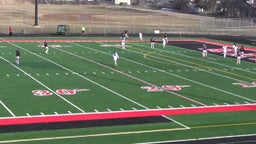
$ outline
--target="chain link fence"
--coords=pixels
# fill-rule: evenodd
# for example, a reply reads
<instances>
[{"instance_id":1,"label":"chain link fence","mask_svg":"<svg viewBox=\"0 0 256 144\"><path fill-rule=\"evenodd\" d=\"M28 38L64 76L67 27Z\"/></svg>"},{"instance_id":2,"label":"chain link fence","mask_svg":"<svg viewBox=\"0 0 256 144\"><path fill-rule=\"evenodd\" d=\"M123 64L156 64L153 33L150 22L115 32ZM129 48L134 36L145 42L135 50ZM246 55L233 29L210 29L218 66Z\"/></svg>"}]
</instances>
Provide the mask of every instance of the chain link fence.
<instances>
[{"instance_id":1,"label":"chain link fence","mask_svg":"<svg viewBox=\"0 0 256 144\"><path fill-rule=\"evenodd\" d=\"M8 27L11 26L13 27L14 34L55 34L59 24L68 25L70 26L70 34L77 34L81 33L81 27L84 26L87 28L85 34L119 34L123 32L123 30L128 30L130 34L144 33L147 34L153 34L154 30L158 30L163 33L164 32L171 34L196 34L219 35L239 35L254 36L256 31L255 29L256 27L256 19L240 19L222 18L199 17L191 17L183 15L179 15L175 18L167 15L162 15L158 14L154 15L144 15L140 13L136 14L129 15L129 12L127 15L119 14L100 14L78 13L41 13L38 20L39 24L38 26L34 26L34 15L28 14L24 11L2 12L2 16L0 16L0 32L3 34L8 34Z\"/></svg>"}]
</instances>

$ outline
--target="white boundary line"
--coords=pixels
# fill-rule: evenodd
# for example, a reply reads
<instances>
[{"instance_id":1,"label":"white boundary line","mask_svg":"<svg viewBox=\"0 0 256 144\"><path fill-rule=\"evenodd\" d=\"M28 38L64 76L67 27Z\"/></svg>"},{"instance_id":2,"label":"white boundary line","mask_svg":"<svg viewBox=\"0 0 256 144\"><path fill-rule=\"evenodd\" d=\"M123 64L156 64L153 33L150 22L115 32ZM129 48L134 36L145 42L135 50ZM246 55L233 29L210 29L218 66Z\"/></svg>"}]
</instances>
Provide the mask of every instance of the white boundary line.
<instances>
[{"instance_id":1,"label":"white boundary line","mask_svg":"<svg viewBox=\"0 0 256 144\"><path fill-rule=\"evenodd\" d=\"M154 85L150 83L140 79L132 76L123 72L120 71L107 66L92 60L75 54L61 49L56 49L58 50L66 53L70 55L72 55L81 59L83 59L91 62L106 68L110 69L119 73L126 76L139 81L146 84L152 85ZM180 97L182 97L186 99L201 105L206 106L205 104L201 103L185 97L181 95L177 94L176 93L167 91L168 92ZM167 119L168 119L188 129L190 129L189 127L177 121L166 116L161 115L164 117ZM149 108L132 100L127 98L128 97L122 96L120 97L122 97L129 100L130 101L131 101L136 104L144 108L149 109ZM77 44L75 43L71 43L75 45Z\"/></svg>"},{"instance_id":2,"label":"white boundary line","mask_svg":"<svg viewBox=\"0 0 256 144\"><path fill-rule=\"evenodd\" d=\"M3 103L0 99L0 104L10 113L14 118L15 116L15 114Z\"/></svg>"},{"instance_id":3,"label":"white boundary line","mask_svg":"<svg viewBox=\"0 0 256 144\"><path fill-rule=\"evenodd\" d=\"M231 105L218 105L206 106L190 107L185 107L171 108L155 109L147 109L143 110L145 109L135 110L123 110L107 112L108 111L100 112L96 112L98 113L93 112L81 113L76 113L60 114L59 115L53 114L46 115L46 114L43 116L57 116L55 117L62 116L69 116L83 114L89 115L92 114L107 114L111 113L112 114L126 112L143 112L149 110L151 111L164 110L162 111L167 110L181 110L188 109L186 110L193 109L197 109L206 108L204 109L211 108L217 108L221 107L223 108L227 107L242 106L256 106L256 103L252 104L239 104L235 105L237 104ZM9 118L13 119L22 118L31 118L42 117L42 115L33 115L29 116L24 116L8 117L0 117L0 119L4 119Z\"/></svg>"},{"instance_id":4,"label":"white boundary line","mask_svg":"<svg viewBox=\"0 0 256 144\"><path fill-rule=\"evenodd\" d=\"M185 142L194 141L192 142L203 140L212 140L216 139L229 138L241 137L252 136L256 136L256 134L250 134L246 135L238 135L226 136L212 137L204 138L190 139L178 140L162 141L154 141L150 142L136 143L134 144L157 144L168 143L181 142ZM228 143L230 144L236 144L234 143L230 142ZM254 141L248 141L251 142L256 142L256 140ZM229 144L227 143L225 143L225 144Z\"/></svg>"},{"instance_id":5,"label":"white boundary line","mask_svg":"<svg viewBox=\"0 0 256 144\"><path fill-rule=\"evenodd\" d=\"M125 57L121 57L121 58L134 63L150 68L158 71L164 73L180 78L194 83L210 88L224 93L235 96L235 97L239 97L239 98L247 100L252 102L256 102L256 100L250 99L249 98L238 95L231 92L229 92L225 90L214 87L203 83L192 80L178 75L164 71L150 66L140 63L139 62L124 58ZM139 52L127 49L125 50L140 54ZM107 54L109 53L99 51L99 52ZM206 72L212 73L214 72L210 72L206 70L203 70ZM193 68L197 69L201 69L199 68L193 67ZM215 74L220 76L222 75L219 74ZM92 50L96 51L98 50L93 49ZM237 81L241 81L240 80L234 79L237 80ZM232 79L235 80L232 78L229 79ZM178 63L177 61L176 63ZM191 67L190 65L189 67Z\"/></svg>"},{"instance_id":6,"label":"white boundary line","mask_svg":"<svg viewBox=\"0 0 256 144\"><path fill-rule=\"evenodd\" d=\"M68 139L82 138L95 137L111 136L124 135L136 134L151 133L162 132L175 131L182 130L186 130L186 128L172 128L168 129L159 129L151 130L133 131L122 132L104 133L95 134L81 135L67 136L51 137L39 138L23 139L11 140L7 140L1 141L0 139L0 144L5 143L11 143L24 142L41 141L59 140Z\"/></svg>"},{"instance_id":7,"label":"white boundary line","mask_svg":"<svg viewBox=\"0 0 256 144\"><path fill-rule=\"evenodd\" d=\"M133 76L118 70L105 65L92 60L84 57L61 49L56 49L60 51L61 51L70 55L72 55L81 59L83 59L87 61L89 61L100 66L105 68L110 69L125 76L133 79L148 85L154 86L158 86L156 85L155 85L146 81ZM172 94L176 96L180 97L189 101L195 103L199 105L206 106L206 104L204 104L198 101L191 99L187 97L171 91L165 90L163 89L164 91ZM162 89L162 88L158 87L161 89Z\"/></svg>"},{"instance_id":8,"label":"white boundary line","mask_svg":"<svg viewBox=\"0 0 256 144\"><path fill-rule=\"evenodd\" d=\"M18 47L23 50L28 52L29 53L45 60L62 68L63 69L64 69L74 74L75 74L80 77L98 86L112 93L129 101L137 105L143 107L141 108L149 109L149 108L141 104L126 97L100 84L88 78L83 76L76 72L61 65L51 60L41 56L26 49L22 47L12 43L7 42L10 44L16 47ZM164 117L172 121L181 126L187 128L185 129L190 129L189 127L168 117ZM68 103L69 101L65 99L59 95L59 97L67 101ZM20 68L13 64L9 62L9 63L13 65L19 69L20 69ZM57 95L58 95L57 93L52 90L51 91ZM80 110L83 112L85 112L82 109ZM30 77L34 79L36 78ZM29 73L28 76L30 76ZM50 91L50 88L49 89Z\"/></svg>"},{"instance_id":9,"label":"white boundary line","mask_svg":"<svg viewBox=\"0 0 256 144\"><path fill-rule=\"evenodd\" d=\"M148 65L146 65L137 61L131 60L132 59L127 59L123 57L120 57L123 59L128 61L145 67L150 68L157 71L180 78L184 80L189 81L193 83L207 87L224 93L235 96L240 98L245 99L252 102L256 102L256 100L254 100L238 95L231 92L229 92L225 90L214 87L203 83L192 80L175 74L165 71L162 70ZM109 55L110 55L109 53L98 50L85 46L77 44L74 44L80 47L86 48L91 50L95 51ZM126 50L126 51L130 51L141 55L141 53L139 52L127 49ZM198 68L197 68L195 69L200 69Z\"/></svg>"},{"instance_id":10,"label":"white boundary line","mask_svg":"<svg viewBox=\"0 0 256 144\"><path fill-rule=\"evenodd\" d=\"M220 89L210 86L209 87L222 92L238 97L252 102L256 102L256 100L250 99L246 97L235 94L231 92L230 92ZM240 82L242 82L250 84L251 83L246 82L242 80L237 79L230 77L226 76L216 73L205 70L202 71L209 73L210 73L214 75L215 75L229 79L234 80ZM183 64L182 64L178 62L171 61L172 62L178 64L182 65L183 66L192 68L200 70L202 69L195 67ZM183 56L183 55L175 53L170 53L169 51L157 49L155 50L161 51L161 50L171 54L178 55L179 55ZM163 60L168 61L170 62L170 60L166 60L166 59L153 56L150 57L152 57ZM210 61L206 61L209 62L211 62L217 64L218 64L218 63ZM145 49L145 46L138 45L141 47L144 47ZM233 68L235 67L227 66L225 67L229 67ZM207 87L209 86L204 84L202 84ZM226 65L222 65L220 64L218 65L224 66ZM134 52L133 50L129 50L133 52ZM137 52L135 50L135 53L139 53ZM167 73L169 72L165 72L163 73ZM184 56L186 57L187 57L189 56ZM134 45L136 44L131 44ZM170 74L173 75L175 74ZM138 46L137 44L136 46ZM190 56L189 58L191 58ZM196 59L195 57L194 59ZM255 74L254 72L253 74ZM185 77L184 79L186 79ZM199 82L198 83L199 85Z\"/></svg>"},{"instance_id":11,"label":"white boundary line","mask_svg":"<svg viewBox=\"0 0 256 144\"><path fill-rule=\"evenodd\" d=\"M226 64L222 64L214 61L210 61L207 59L203 59L203 60L208 62L211 63L225 67L226 67L239 70L242 71L254 74L256 74L256 72L251 71L247 70L246 70L232 66ZM162 49L156 48L153 50L168 52L166 53L182 56L188 58L189 58L202 61L202 59L194 57L188 56L190 55L185 55L178 53L169 51L165 49ZM180 47L174 46L176 48L180 48L184 50L188 50L198 53L200 52L194 50ZM145 46L140 44L130 43L129 44L141 47L147 48L149 48Z\"/></svg>"},{"instance_id":12,"label":"white boundary line","mask_svg":"<svg viewBox=\"0 0 256 144\"><path fill-rule=\"evenodd\" d=\"M158 59L160 59L165 60L169 62L175 63L181 65L185 67L187 67L195 69L202 70L209 73L223 77L229 79L234 80L240 82L242 82L250 84L249 82L244 81L230 77L218 74L219 73L216 73L202 69L192 66L191 66L177 62L172 61L164 59L165 58L154 57L156 56L150 56ZM175 55L186 57L192 59L194 59L202 61L202 59L197 58L181 54L173 52L172 52L162 49L161 50L157 48L153 49L159 51L163 51L170 54ZM256 73L250 71L246 71L241 69L239 69L235 67L225 65L221 64L218 63L213 61L205 60L206 61L210 63L215 63L213 64L219 65L225 67L227 67L240 70L246 72L256 74ZM147 48L143 45L135 44L131 44L133 45L145 48Z\"/></svg>"},{"instance_id":13,"label":"white boundary line","mask_svg":"<svg viewBox=\"0 0 256 144\"><path fill-rule=\"evenodd\" d=\"M20 68L6 59L1 56L0 57L2 59L17 69L29 77L35 81L39 84L41 85L56 95L71 105L77 109L81 112L85 113L85 111L68 100L60 95L50 88L35 78L31 76L31 75Z\"/></svg>"},{"instance_id":14,"label":"white boundary line","mask_svg":"<svg viewBox=\"0 0 256 144\"><path fill-rule=\"evenodd\" d=\"M80 56L70 52L58 49L58 50L69 54L80 58L91 62L106 68L109 69L110 69L116 72L128 77L136 80L148 85L152 86L156 86L160 89L162 89L162 88L154 84L150 83L146 81L133 76L118 70L105 65L92 60L84 57L82 56ZM165 92L170 93L176 96L187 100L191 102L195 103L199 105L205 106L207 105L203 103L187 97L174 92L163 89ZM78 44L74 43L71 43L80 47L86 47L88 49L92 49L86 46L82 46ZM94 51L98 51L102 53L103 53L107 54L106 53L98 50L94 50Z\"/></svg>"}]
</instances>

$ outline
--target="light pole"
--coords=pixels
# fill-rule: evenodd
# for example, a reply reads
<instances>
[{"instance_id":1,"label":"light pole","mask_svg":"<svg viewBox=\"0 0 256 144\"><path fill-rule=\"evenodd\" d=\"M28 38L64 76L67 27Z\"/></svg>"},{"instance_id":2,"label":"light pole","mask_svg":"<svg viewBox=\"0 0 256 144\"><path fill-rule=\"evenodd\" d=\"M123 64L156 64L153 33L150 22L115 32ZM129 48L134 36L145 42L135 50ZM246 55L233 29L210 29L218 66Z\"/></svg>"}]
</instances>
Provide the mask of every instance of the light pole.
<instances>
[{"instance_id":1,"label":"light pole","mask_svg":"<svg viewBox=\"0 0 256 144\"><path fill-rule=\"evenodd\" d=\"M38 0L35 0L35 24L33 25L38 26Z\"/></svg>"}]
</instances>

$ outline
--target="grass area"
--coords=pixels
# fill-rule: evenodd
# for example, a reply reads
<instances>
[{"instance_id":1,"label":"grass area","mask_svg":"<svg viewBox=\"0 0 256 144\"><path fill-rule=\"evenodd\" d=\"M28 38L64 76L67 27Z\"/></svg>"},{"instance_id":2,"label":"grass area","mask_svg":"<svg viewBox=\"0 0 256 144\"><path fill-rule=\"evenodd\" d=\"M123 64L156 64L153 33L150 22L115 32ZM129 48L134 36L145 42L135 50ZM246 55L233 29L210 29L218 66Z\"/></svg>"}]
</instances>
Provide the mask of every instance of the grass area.
<instances>
[{"instance_id":1,"label":"grass area","mask_svg":"<svg viewBox=\"0 0 256 144\"><path fill-rule=\"evenodd\" d=\"M253 63L244 61L238 66L234 58L222 58L222 56L210 53L207 59L201 58L201 53L198 49L198 45L194 44L189 48L170 44L164 50L159 42L155 45L155 49L150 49L149 42L128 42L125 50L119 48L119 42L57 42L49 42L50 47L49 54L45 54L44 48L40 48L38 42L2 42L0 49L0 65L1 69L0 76L0 102L0 115L1 119L7 117L21 117L85 113L90 113L145 110L154 109L179 108L226 105L240 105L255 104L255 87L247 88L232 84L240 82L254 86L256 70ZM23 143L40 144L45 142L66 144L73 143L89 143L93 144L104 143L122 144L162 141L166 141L239 135L255 134L255 111L197 114L166 116L169 122L158 122L152 123L89 127L85 128L49 130L22 132L0 133L0 143ZM21 65L15 65L15 51L18 47L21 51ZM119 53L118 66L114 66L112 56L113 50ZM41 95L44 90L52 95L35 96L39 91ZM86 89L86 91L72 93L77 89ZM50 40L54 38L30 38L33 39ZM26 40L26 38L13 38L12 40ZM62 38L65 39L85 39L81 38ZM217 47L215 44L209 47ZM149 93L148 90L155 90Z\"/></svg>"}]
</instances>

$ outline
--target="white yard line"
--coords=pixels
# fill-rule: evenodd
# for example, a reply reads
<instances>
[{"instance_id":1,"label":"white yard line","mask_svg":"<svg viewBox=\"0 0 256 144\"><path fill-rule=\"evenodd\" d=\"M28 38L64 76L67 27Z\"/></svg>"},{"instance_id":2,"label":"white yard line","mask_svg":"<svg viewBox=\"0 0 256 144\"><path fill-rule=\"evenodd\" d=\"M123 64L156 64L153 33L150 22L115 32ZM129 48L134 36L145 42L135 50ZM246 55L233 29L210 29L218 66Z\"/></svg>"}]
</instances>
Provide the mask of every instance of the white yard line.
<instances>
[{"instance_id":1,"label":"white yard line","mask_svg":"<svg viewBox=\"0 0 256 144\"><path fill-rule=\"evenodd\" d=\"M51 60L41 56L26 49L15 44L11 43L8 43L15 46L16 47L18 47L23 50L29 52L27 53L31 53L31 54L41 58L60 67L74 74L75 74L80 77L98 86L108 91L125 99L133 103L146 109L150 109L149 108L141 104L126 97L100 84L92 80L81 75L76 72L61 65ZM61 98L67 102L72 104L73 105L81 111L85 113L85 111L84 111L80 108L76 106L52 90L44 85L44 86L52 92L57 95ZM185 128L186 129L190 129L189 127L185 125L174 120L172 120L172 121ZM8 61L6 61L13 65L17 68L21 70L22 71L24 71L15 65ZM28 76L37 81L36 79L27 74ZM168 119L170 119L169 117Z\"/></svg>"},{"instance_id":2,"label":"white yard line","mask_svg":"<svg viewBox=\"0 0 256 144\"><path fill-rule=\"evenodd\" d=\"M194 57L187 55L182 54L168 51L168 50L156 48L153 50L162 51L170 54L182 56L184 57L193 59L202 61L206 61L210 63L211 63L225 67L233 69L236 69L241 71L250 73L255 74L256 74L256 72L251 71L239 68L225 64L219 63L214 61L210 61L207 59L202 59L195 57ZM149 48L143 45L132 43L129 44L141 47L147 48ZM182 48L182 49L186 49L187 50L186 48Z\"/></svg>"},{"instance_id":3,"label":"white yard line","mask_svg":"<svg viewBox=\"0 0 256 144\"><path fill-rule=\"evenodd\" d=\"M95 134L79 135L67 136L51 137L39 138L23 139L9 140L5 140L1 141L0 139L0 144L5 143L3 144L10 143L25 142L42 141L59 140L70 139L81 138L96 137L113 136L123 135L140 134L148 133L165 132L174 131L183 130L187 130L184 128L171 128L167 129L158 129L150 130L132 131L117 132L109 133L103 133Z\"/></svg>"},{"instance_id":4,"label":"white yard line","mask_svg":"<svg viewBox=\"0 0 256 144\"><path fill-rule=\"evenodd\" d=\"M255 134L248 134L246 135L236 135L228 136L212 137L203 138L191 139L186 139L178 140L162 141L154 141L150 142L136 143L134 144L159 144L166 143L185 142L183 143L189 142L193 142L203 140L213 140L218 139L233 138L241 137L252 136L256 136ZM244 142L256 142L256 140L250 141L245 141L247 140L243 141L241 141L245 144L247 144ZM236 142L229 142L227 143L221 143L224 144L236 144ZM238 142L237 144L239 144Z\"/></svg>"},{"instance_id":5,"label":"white yard line","mask_svg":"<svg viewBox=\"0 0 256 144\"><path fill-rule=\"evenodd\" d=\"M23 70L19 67L14 64L8 60L4 58L1 56L0 57L2 59L17 69L29 77L35 81L39 84L41 85L56 95L62 99L66 102L73 106L74 107L79 110L79 111L84 113L85 111L68 100L60 95L50 88L35 78L33 77L28 73ZM26 50L20 47L19 48L24 50Z\"/></svg>"},{"instance_id":6,"label":"white yard line","mask_svg":"<svg viewBox=\"0 0 256 144\"><path fill-rule=\"evenodd\" d=\"M146 81L133 76L118 70L110 67L106 65L102 64L92 60L78 55L67 51L60 49L56 49L60 51L61 51L70 55L72 55L81 59L83 59L87 61L91 62L98 65L111 70L121 74L125 76L133 79L148 85L153 86L158 86L156 85L155 85ZM180 97L189 101L197 104L202 106L206 106L206 104L204 104L198 101L191 99L187 97L171 91L165 90L163 90L174 95ZM163 88L158 87L161 89Z\"/></svg>"},{"instance_id":7,"label":"white yard line","mask_svg":"<svg viewBox=\"0 0 256 144\"><path fill-rule=\"evenodd\" d=\"M147 65L144 64L137 61L136 61L122 57L120 57L120 58L133 63L149 68L157 71L160 72L170 75L177 77L184 80L189 81L196 84L216 90L233 96L238 97L242 99L250 101L255 103L256 101L256 100L251 99L237 94L235 94L231 92L221 89L215 87L199 82L186 78L182 76L177 75L166 71L164 71L160 69ZM80 47L86 48L94 51L97 51L104 54L110 55L109 53L105 52L103 52L99 50L85 46L77 44L74 44ZM127 49L126 50L126 51L135 52L133 53L138 53L140 55L142 54L139 52ZM198 69L200 68L196 68L194 69ZM241 81L243 80L239 80L237 81Z\"/></svg>"},{"instance_id":8,"label":"white yard line","mask_svg":"<svg viewBox=\"0 0 256 144\"><path fill-rule=\"evenodd\" d=\"M112 70L122 74L129 77L137 80L141 82L146 83L150 85L153 85L147 82L132 76L125 73L112 68L97 62L90 59L88 59L84 57L74 54L70 52L65 51L61 49L55 49L61 51L70 55L72 55L81 59L83 59L91 62L101 66ZM124 96L114 91L103 86L99 84L94 81L90 80L90 79L83 76L79 74L76 74L79 76L84 79L93 83L111 92L118 96L123 98L143 108L148 109L149 109L149 108L139 103ZM168 118L166 116L164 117L186 128L189 129L189 127L183 124L172 119ZM203 105L205 104L200 104ZM176 95L178 95L177 93Z\"/></svg>"},{"instance_id":9,"label":"white yard line","mask_svg":"<svg viewBox=\"0 0 256 144\"><path fill-rule=\"evenodd\" d=\"M222 89L221 89L208 85L198 82L185 78L181 76L175 75L175 74L163 71L160 72L171 74L169 75L173 75L180 78L190 81L194 83L195 83L205 86L209 88L216 89L214 90L220 91L233 96L238 97L242 99L247 100L252 102L256 102L256 100L251 99L237 94L235 94L231 92L226 91ZM236 79L231 77L225 76L220 74L205 70L202 71L209 73L222 77L233 80L235 81L249 83L242 80ZM173 63L179 64L185 67L189 67L191 68L200 70L200 68L195 67L191 66L176 62ZM168 62L172 62L174 61L166 60L166 59L153 56L151 57L157 58L163 60L170 61ZM129 50L133 52L138 53L137 51Z\"/></svg>"},{"instance_id":10,"label":"white yard line","mask_svg":"<svg viewBox=\"0 0 256 144\"><path fill-rule=\"evenodd\" d=\"M0 99L0 103L12 116L15 117L16 115L3 103Z\"/></svg>"},{"instance_id":11,"label":"white yard line","mask_svg":"<svg viewBox=\"0 0 256 144\"><path fill-rule=\"evenodd\" d=\"M249 82L243 81L241 80L226 76L220 74L205 70L206 69L203 69L193 66L188 65L173 61L170 61L170 60L155 56L151 55L149 56L151 57L162 60L167 61L171 63L173 63L184 66L185 67L187 67L200 70L205 72L210 73L214 75L218 75L218 76L233 80L235 81L242 82L249 84L252 84ZM167 53L174 54L172 55L177 55L190 58L192 59L201 60L203 59L194 58L193 56L193 58L189 56L185 56L181 54L175 53L161 49L162 50L158 49L154 49L154 50L163 51ZM230 67L228 68L238 69L238 68L233 67L224 65L223 64L219 64L219 63L207 60L205 60L205 61L216 64L220 65L224 67ZM245 72L256 74L256 73L254 73L249 71L245 71L243 70ZM133 45L138 46L144 47L146 46L137 45L133 44ZM240 70L242 71L242 69L239 69ZM208 67L207 64L206 66Z\"/></svg>"}]
</instances>

